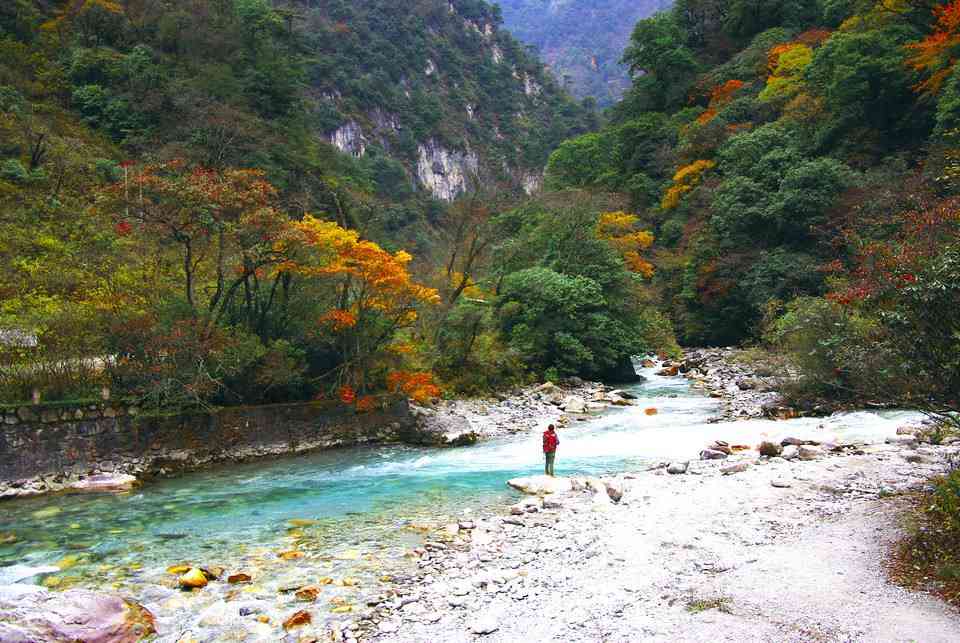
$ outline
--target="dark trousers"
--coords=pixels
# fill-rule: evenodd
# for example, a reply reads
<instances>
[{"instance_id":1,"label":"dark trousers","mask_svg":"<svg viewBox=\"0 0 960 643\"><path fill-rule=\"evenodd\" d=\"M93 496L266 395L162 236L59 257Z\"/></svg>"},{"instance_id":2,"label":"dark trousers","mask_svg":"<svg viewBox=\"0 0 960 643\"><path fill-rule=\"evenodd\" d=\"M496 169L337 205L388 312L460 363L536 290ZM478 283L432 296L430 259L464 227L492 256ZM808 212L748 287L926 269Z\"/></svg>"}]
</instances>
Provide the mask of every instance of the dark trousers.
<instances>
[{"instance_id":1,"label":"dark trousers","mask_svg":"<svg viewBox=\"0 0 960 643\"><path fill-rule=\"evenodd\" d=\"M554 476L554 467L556 452L549 452L545 454L545 474L550 476Z\"/></svg>"}]
</instances>

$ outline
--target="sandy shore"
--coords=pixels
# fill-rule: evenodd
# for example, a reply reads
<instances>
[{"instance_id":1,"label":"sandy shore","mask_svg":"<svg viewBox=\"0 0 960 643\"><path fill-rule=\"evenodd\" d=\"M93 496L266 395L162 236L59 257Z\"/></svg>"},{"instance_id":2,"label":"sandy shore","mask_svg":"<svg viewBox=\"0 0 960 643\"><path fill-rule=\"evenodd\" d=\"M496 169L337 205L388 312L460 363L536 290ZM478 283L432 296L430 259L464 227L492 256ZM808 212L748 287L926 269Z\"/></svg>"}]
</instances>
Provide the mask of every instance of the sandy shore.
<instances>
[{"instance_id":1,"label":"sandy shore","mask_svg":"<svg viewBox=\"0 0 960 643\"><path fill-rule=\"evenodd\" d=\"M505 514L448 529L420 558L420 573L390 595L362 621L365 637L381 641L688 641L957 641L960 616L938 600L895 587L886 580L882 565L885 550L897 535L898 496L921 485L944 468L946 457L960 448L887 444L868 447L856 455L829 455L810 462L742 458L753 463L743 472L725 475L720 470L731 463L694 462L686 475L668 475L664 469L621 476L605 482L624 491L620 502L613 502L598 481L574 481L581 490L534 499L522 515Z\"/></svg>"}]
</instances>

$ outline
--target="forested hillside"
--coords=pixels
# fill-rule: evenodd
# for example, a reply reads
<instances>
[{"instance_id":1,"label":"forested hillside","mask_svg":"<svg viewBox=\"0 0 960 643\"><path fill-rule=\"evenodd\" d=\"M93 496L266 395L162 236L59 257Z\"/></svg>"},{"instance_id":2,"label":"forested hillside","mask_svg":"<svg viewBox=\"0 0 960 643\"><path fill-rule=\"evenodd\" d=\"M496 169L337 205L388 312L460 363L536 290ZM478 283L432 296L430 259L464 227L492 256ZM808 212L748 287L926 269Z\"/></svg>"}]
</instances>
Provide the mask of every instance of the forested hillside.
<instances>
[{"instance_id":1,"label":"forested hillside","mask_svg":"<svg viewBox=\"0 0 960 643\"><path fill-rule=\"evenodd\" d=\"M564 83L572 94L580 98L593 97L600 107L606 107L619 99L630 84L628 70L621 60L635 23L670 5L670 0L498 0L506 27L521 41L535 47L541 57Z\"/></svg>"},{"instance_id":2,"label":"forested hillside","mask_svg":"<svg viewBox=\"0 0 960 643\"><path fill-rule=\"evenodd\" d=\"M395 2L387 0L366 0L311 3L288 3L294 30L303 34L303 44L310 57L304 67L318 126L340 149L356 155L387 153L411 170L418 183L446 201L474 186L475 178L532 191L538 189L547 155L568 135L593 125L590 114L569 99L537 58L529 56L521 45L500 27L499 14L488 4L478 0Z\"/></svg>"},{"instance_id":3,"label":"forested hillside","mask_svg":"<svg viewBox=\"0 0 960 643\"><path fill-rule=\"evenodd\" d=\"M671 10L639 22L625 56L634 74L633 84L604 130L565 142L551 157L547 180L550 187L617 191L630 195L631 207L656 232L655 287L683 342L689 345L765 341L790 349L805 369L809 391L835 400L857 395L927 407L956 408L960 381L960 212L956 199L960 69L955 65L960 41L960 3L923 0L807 0L743 2L679 0Z\"/></svg>"},{"instance_id":4,"label":"forested hillside","mask_svg":"<svg viewBox=\"0 0 960 643\"><path fill-rule=\"evenodd\" d=\"M651 241L613 201L606 217L587 198L513 208L525 188L534 188L552 145L591 126L592 114L568 98L516 42L497 28L497 12L484 2L423 0L407 7L384 1L273 4L267 0L177 0L161 4L136 0L15 1L0 8L0 401L87 399L105 389L158 408L296 400L335 395L360 409L373 403L372 393L391 390L426 399L446 390L487 390L546 376L630 374L628 356L646 348L663 327L639 294L649 267L640 257ZM445 201L466 190L470 195L451 205Z\"/></svg>"}]
</instances>

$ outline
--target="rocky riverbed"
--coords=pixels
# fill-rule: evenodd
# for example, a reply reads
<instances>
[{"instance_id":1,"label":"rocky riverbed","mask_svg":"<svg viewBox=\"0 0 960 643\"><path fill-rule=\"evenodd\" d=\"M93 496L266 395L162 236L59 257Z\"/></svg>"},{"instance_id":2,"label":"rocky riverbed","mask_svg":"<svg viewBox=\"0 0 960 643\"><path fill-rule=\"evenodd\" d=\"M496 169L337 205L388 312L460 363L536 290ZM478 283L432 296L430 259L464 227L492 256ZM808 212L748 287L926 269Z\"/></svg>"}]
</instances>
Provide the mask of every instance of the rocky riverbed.
<instances>
[{"instance_id":1,"label":"rocky riverbed","mask_svg":"<svg viewBox=\"0 0 960 643\"><path fill-rule=\"evenodd\" d=\"M512 482L532 495L498 515L445 527L419 550L419 572L383 594L360 619L358 636L380 641L648 641L954 641L960 617L935 599L907 592L887 582L882 567L885 549L897 535L897 496L922 485L960 451L957 446L920 446L908 439L793 461L750 454L734 455L735 462L693 461L682 474L669 474L666 467L608 478L530 479Z\"/></svg>"},{"instance_id":2,"label":"rocky riverbed","mask_svg":"<svg viewBox=\"0 0 960 643\"><path fill-rule=\"evenodd\" d=\"M747 351L731 348L687 349L682 360L662 363L661 373L688 378L695 389L701 390L711 397L720 400L722 404L721 412L712 420L718 422L749 418L789 419L800 416L798 412L784 404L780 392L785 384L797 379L800 375L785 364L771 365L770 359L754 361L746 358Z\"/></svg>"},{"instance_id":3,"label":"rocky riverbed","mask_svg":"<svg viewBox=\"0 0 960 643\"><path fill-rule=\"evenodd\" d=\"M474 443L480 440L507 436L544 428L550 423L565 425L578 420L582 421L613 406L630 406L634 396L620 388L574 378L558 384L550 382L518 389L509 395L502 395L495 398L446 400L430 407L418 406L413 409L422 427L421 434L429 436L427 443L442 446L457 446Z\"/></svg>"},{"instance_id":4,"label":"rocky riverbed","mask_svg":"<svg viewBox=\"0 0 960 643\"><path fill-rule=\"evenodd\" d=\"M272 546L244 546L166 568L126 570L123 598L106 592L75 598L104 607L103 641L126 641L155 626L158 642L177 643L228 640L277 641L598 641L747 641L954 640L960 618L935 599L905 592L887 582L881 565L885 549L898 533L896 517L901 495L923 485L960 452L960 444L925 445L922 427L908 426L883 442L869 444L833 435L830 421L719 424L696 434L711 436L679 459L650 463L612 476L514 479L509 504L462 507L454 514L415 517L397 508L395 528L400 538L344 541L332 548L331 527L308 517L286 521L286 535ZM605 409L638 404L629 392L580 381L561 386L543 384L504 400L451 403L422 412L447 442L472 433L470 441L532 431L550 422L573 424ZM720 418L763 415L767 391L740 386L735 379L753 372L731 362L727 353L700 363L655 364L646 371L666 369L665 379L651 376L666 409L619 410L633 421L668 420L675 389L683 374L704 386L721 405ZM0 587L0 621L31 634L30 627L67 627L76 611L71 594L38 590L26 600L10 600L16 593ZM29 579L36 569L17 577L0 567L0 584ZM63 578L70 556L40 578ZM41 619L38 611L66 615L58 622Z\"/></svg>"}]
</instances>

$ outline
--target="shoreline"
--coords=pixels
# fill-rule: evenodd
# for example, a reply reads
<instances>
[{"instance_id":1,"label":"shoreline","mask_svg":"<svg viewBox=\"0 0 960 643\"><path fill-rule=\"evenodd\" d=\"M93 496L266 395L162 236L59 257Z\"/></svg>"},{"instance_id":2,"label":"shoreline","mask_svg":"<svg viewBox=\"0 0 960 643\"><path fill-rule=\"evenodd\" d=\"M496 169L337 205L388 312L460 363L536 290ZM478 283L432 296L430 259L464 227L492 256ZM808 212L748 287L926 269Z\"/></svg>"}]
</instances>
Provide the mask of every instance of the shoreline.
<instances>
[{"instance_id":1,"label":"shoreline","mask_svg":"<svg viewBox=\"0 0 960 643\"><path fill-rule=\"evenodd\" d=\"M885 578L881 559L899 534L897 497L911 492L944 469L947 457L960 453L960 446L919 446L906 440L864 447L855 454L824 454L816 459L790 462L777 458L737 457L748 468L724 473L729 464L697 460L684 475L669 475L664 468L603 478L529 479L529 495L501 513L437 531L435 544L418 550L420 573L359 618L364 639L379 641L566 640L806 640L953 641L960 616L940 600L896 587Z\"/></svg>"},{"instance_id":2,"label":"shoreline","mask_svg":"<svg viewBox=\"0 0 960 643\"><path fill-rule=\"evenodd\" d=\"M181 632L170 632L172 614L157 612L161 642L217 640L212 627L265 640L401 641L630 640L848 640L852 639L948 641L960 620L938 600L891 586L879 565L885 546L897 536L897 499L943 470L947 456L960 454L960 445L928 446L907 434L875 445L826 443L815 447L808 438L783 439L792 460L733 450L722 459L663 462L644 470L601 477L559 478L544 482L541 476L512 484L531 491L512 505L472 507L468 517L443 524L407 524L419 535L386 577L345 585L337 591L356 603L339 615L321 602L291 603L280 584L309 589L310 575L323 574L323 559L305 558L295 573L267 579L261 587L225 585L207 594L193 594ZM435 409L435 416L456 418L457 427L487 426L476 439L491 439L529 431L551 421L588 419L596 414L566 413L567 398L625 400L609 386L575 382L573 387L530 386L519 395L496 401L454 401ZM881 605L900 616L859 630L844 622L873 624L872 606ZM146 585L138 595L183 603L169 587ZM278 628L301 612L314 613L315 622ZM4 611L4 588L0 587L0 614Z\"/></svg>"}]
</instances>

